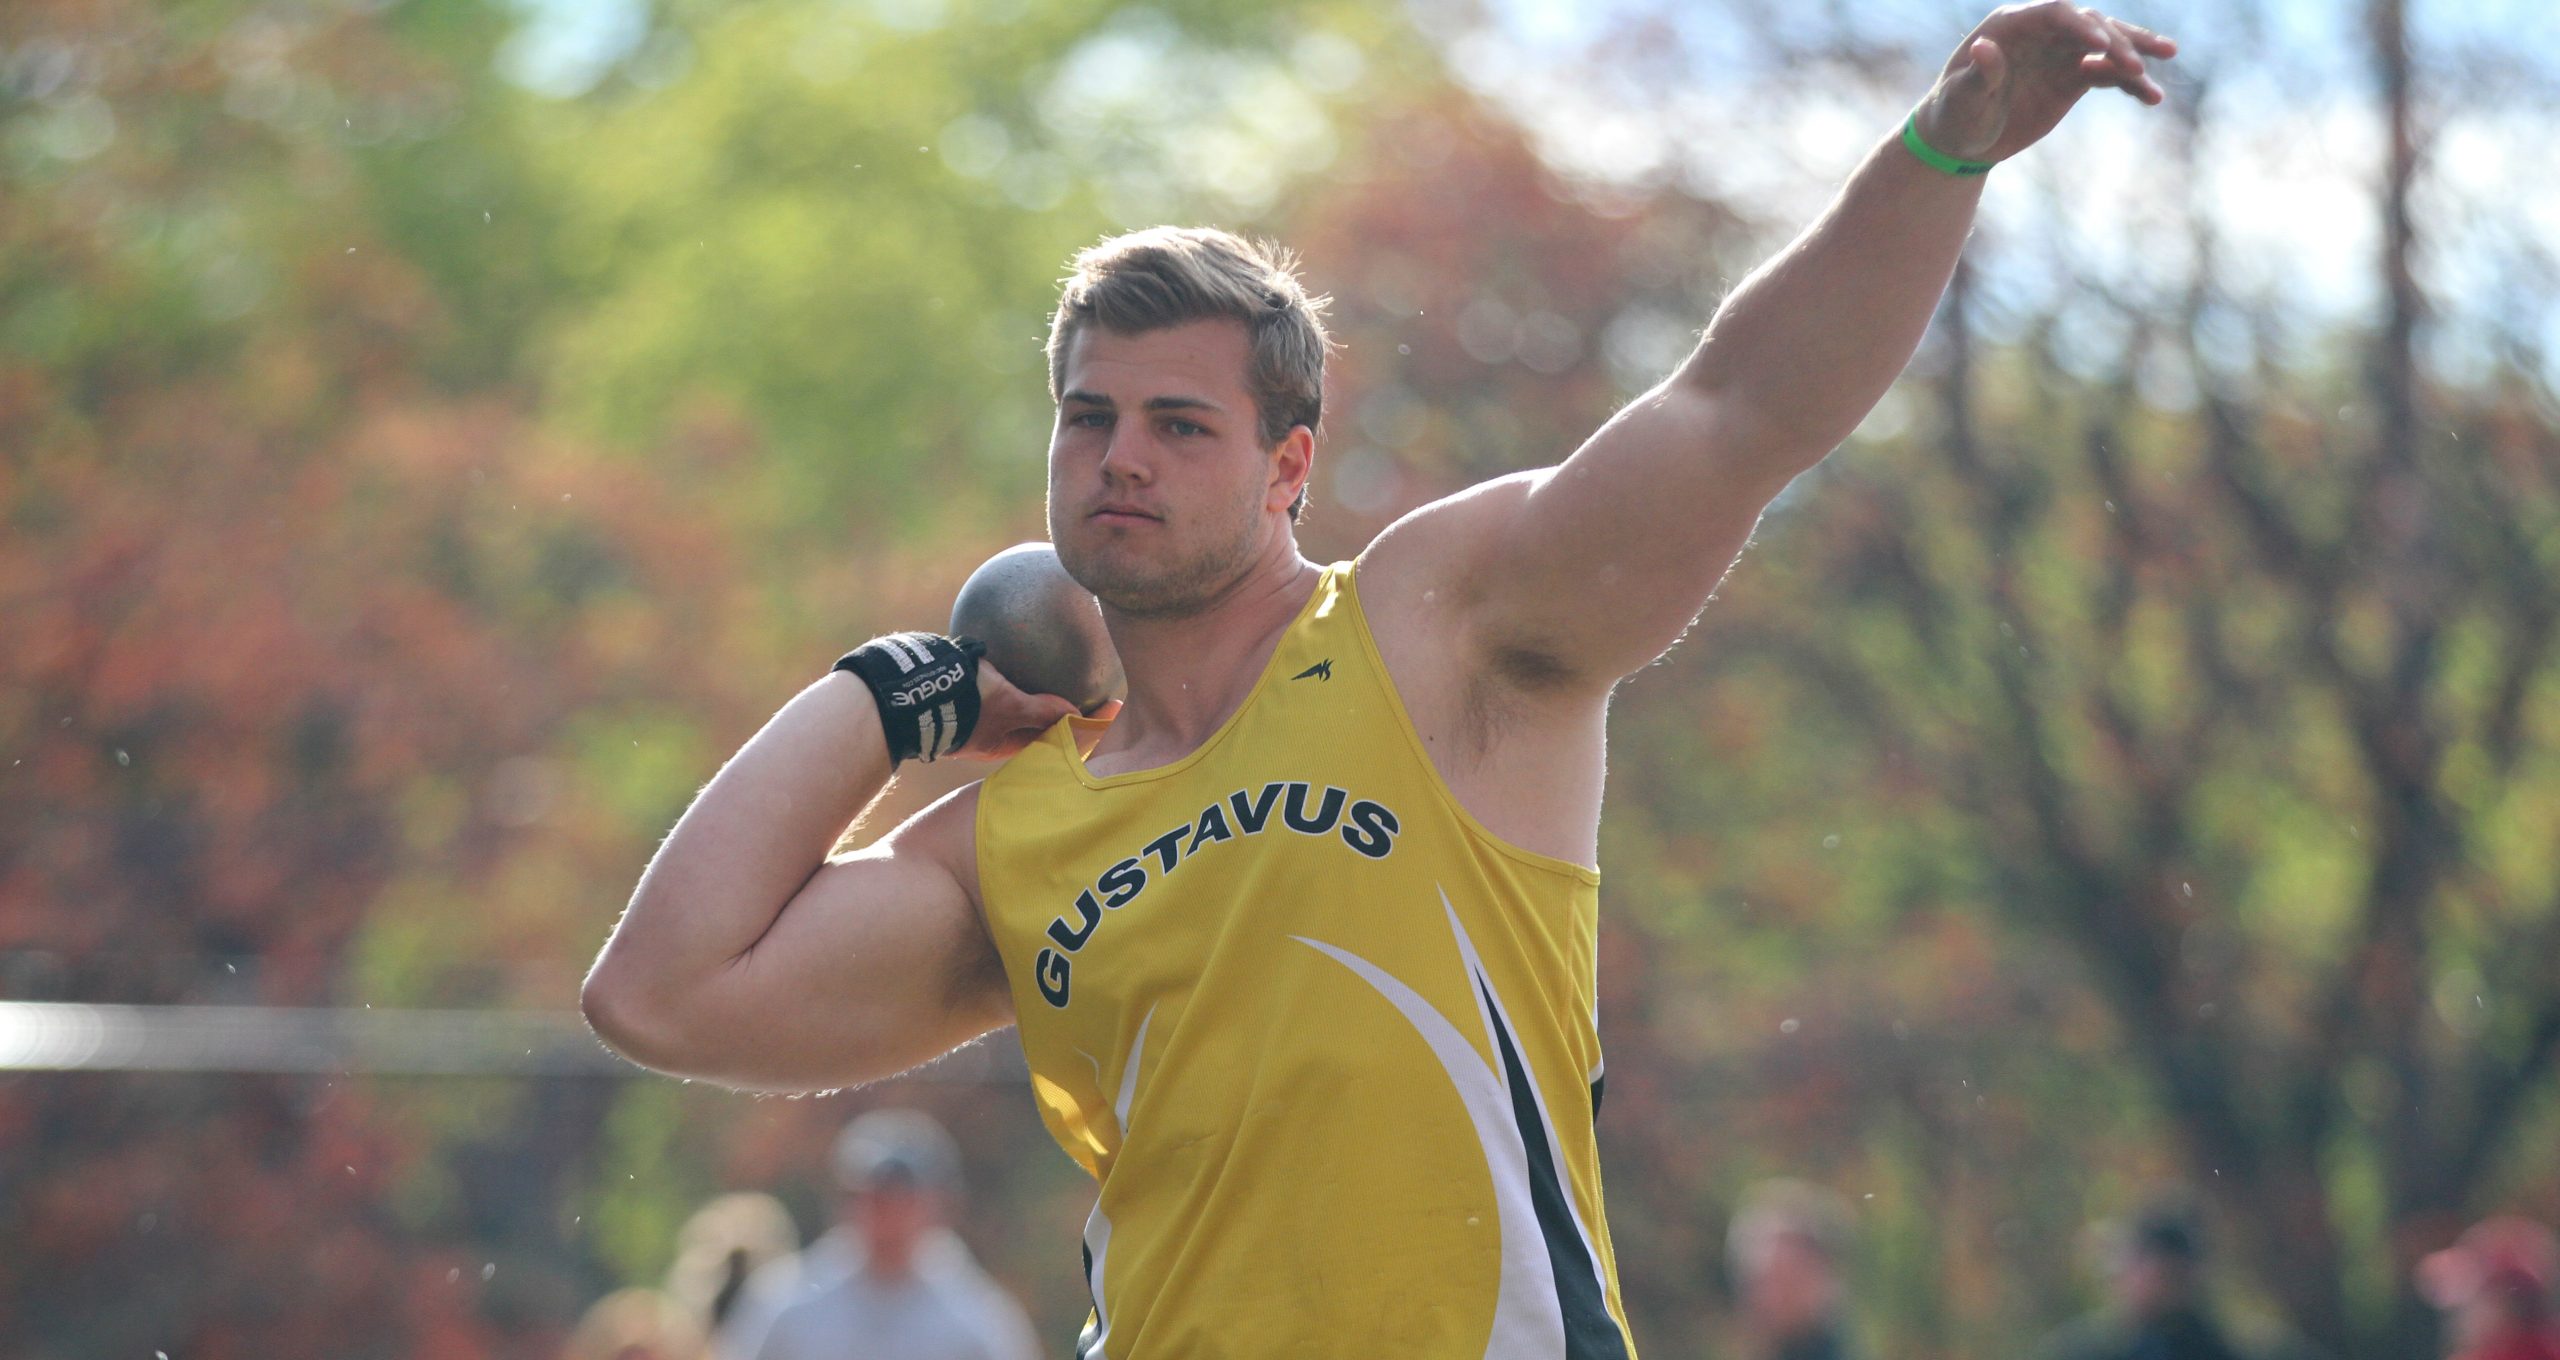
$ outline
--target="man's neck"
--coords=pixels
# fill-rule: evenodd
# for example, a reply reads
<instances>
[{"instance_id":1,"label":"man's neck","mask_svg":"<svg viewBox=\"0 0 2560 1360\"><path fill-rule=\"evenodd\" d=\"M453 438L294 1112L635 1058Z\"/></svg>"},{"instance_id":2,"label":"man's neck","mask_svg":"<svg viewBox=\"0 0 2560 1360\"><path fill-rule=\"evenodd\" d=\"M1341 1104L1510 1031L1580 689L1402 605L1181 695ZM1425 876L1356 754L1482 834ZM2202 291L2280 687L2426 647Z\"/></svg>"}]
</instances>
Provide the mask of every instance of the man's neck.
<instances>
[{"instance_id":1,"label":"man's neck","mask_svg":"<svg viewBox=\"0 0 2560 1360\"><path fill-rule=\"evenodd\" d=\"M1250 570L1197 611L1178 616L1130 616L1104 606L1104 616L1128 678L1124 706L1089 762L1100 774L1146 769L1182 758L1208 739L1243 703L1270 657L1280 635L1306 603L1321 570L1296 552L1294 543L1284 537Z\"/></svg>"}]
</instances>

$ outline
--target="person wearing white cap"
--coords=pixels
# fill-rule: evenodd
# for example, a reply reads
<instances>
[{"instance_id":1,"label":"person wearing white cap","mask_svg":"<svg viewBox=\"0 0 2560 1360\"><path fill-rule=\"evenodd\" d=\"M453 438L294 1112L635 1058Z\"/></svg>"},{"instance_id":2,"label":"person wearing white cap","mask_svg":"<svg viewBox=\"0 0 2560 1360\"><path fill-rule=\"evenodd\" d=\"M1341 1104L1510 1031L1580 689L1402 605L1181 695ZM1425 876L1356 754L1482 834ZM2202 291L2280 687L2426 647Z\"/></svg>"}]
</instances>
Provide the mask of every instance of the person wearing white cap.
<instances>
[{"instance_id":1,"label":"person wearing white cap","mask_svg":"<svg viewBox=\"0 0 2560 1360\"><path fill-rule=\"evenodd\" d=\"M1029 1322L1014 1299L983 1271L946 1222L951 1199L960 1189L958 1154L946 1132L928 1116L911 1110L881 1110L854 1119L839 1137L832 1161L842 1192L837 1226L809 1245L787 1269L770 1268L752 1281L722 1344L724 1360L963 1360L1033 1360L1039 1353Z\"/></svg>"}]
</instances>

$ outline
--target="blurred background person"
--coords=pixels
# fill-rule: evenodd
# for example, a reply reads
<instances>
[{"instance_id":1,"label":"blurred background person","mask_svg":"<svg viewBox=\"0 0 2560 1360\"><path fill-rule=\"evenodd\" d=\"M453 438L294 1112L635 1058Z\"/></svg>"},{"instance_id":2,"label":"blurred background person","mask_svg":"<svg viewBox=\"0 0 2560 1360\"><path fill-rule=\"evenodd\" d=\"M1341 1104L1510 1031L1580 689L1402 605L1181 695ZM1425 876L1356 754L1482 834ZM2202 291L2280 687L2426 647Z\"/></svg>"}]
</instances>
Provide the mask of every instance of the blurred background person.
<instances>
[{"instance_id":1,"label":"blurred background person","mask_svg":"<svg viewBox=\"0 0 2560 1360\"><path fill-rule=\"evenodd\" d=\"M1846 1333L1846 1269L1854 1225L1848 1203L1835 1192L1806 1182L1782 1179L1763 1182L1749 1191L1728 1232L1727 1257L1745 1331L1746 1354L1758 1360L1845 1360L1859 1354Z\"/></svg>"},{"instance_id":2,"label":"blurred background person","mask_svg":"<svg viewBox=\"0 0 2560 1360\"><path fill-rule=\"evenodd\" d=\"M1017 1302L986 1274L947 1223L960 1186L958 1150L938 1123L918 1110L879 1110L854 1119L837 1139L832 1161L839 1188L836 1225L795 1256L774 1262L753 1276L722 1337L721 1360L842 1360L857 1339L864 1360L1031 1360L1040 1354L1027 1319Z\"/></svg>"},{"instance_id":3,"label":"blurred background person","mask_svg":"<svg viewBox=\"0 0 2560 1360\"><path fill-rule=\"evenodd\" d=\"M685 1306L702 1326L715 1351L726 1351L723 1341L727 1324L736 1317L749 1280L765 1267L794 1257L799 1246L798 1230L785 1206L772 1195L760 1192L738 1192L717 1196L695 1211L679 1232L677 1255L667 1274L666 1293Z\"/></svg>"},{"instance_id":4,"label":"blurred background person","mask_svg":"<svg viewBox=\"0 0 2560 1360\"><path fill-rule=\"evenodd\" d=\"M2252 1353L2234 1344L2210 1310L2205 1291L2205 1239L2201 1219L2190 1203L2180 1197L2162 1196L2144 1207L2129 1223L2102 1228L2101 1237L2109 1300L2104 1308L2073 1323L2047 1341L2041 1351L2046 1360L2241 1360Z\"/></svg>"},{"instance_id":5,"label":"blurred background person","mask_svg":"<svg viewBox=\"0 0 2560 1360\"><path fill-rule=\"evenodd\" d=\"M564 1350L564 1360L704 1360L709 1354L703 1330L686 1306L664 1292L648 1288L627 1288L605 1296L587 1309Z\"/></svg>"},{"instance_id":6,"label":"blurred background person","mask_svg":"<svg viewBox=\"0 0 2560 1360\"><path fill-rule=\"evenodd\" d=\"M2555 1278L2560 1278L2560 1247L2550 1229L2526 1218L2506 1216L2489 1218L2469 1228L2453 1246L2424 1258L2417 1271L2420 1293L2446 1315L2448 1354L2455 1360L2560 1360L2560 1330L2554 1327L2552 1296Z\"/></svg>"}]
</instances>

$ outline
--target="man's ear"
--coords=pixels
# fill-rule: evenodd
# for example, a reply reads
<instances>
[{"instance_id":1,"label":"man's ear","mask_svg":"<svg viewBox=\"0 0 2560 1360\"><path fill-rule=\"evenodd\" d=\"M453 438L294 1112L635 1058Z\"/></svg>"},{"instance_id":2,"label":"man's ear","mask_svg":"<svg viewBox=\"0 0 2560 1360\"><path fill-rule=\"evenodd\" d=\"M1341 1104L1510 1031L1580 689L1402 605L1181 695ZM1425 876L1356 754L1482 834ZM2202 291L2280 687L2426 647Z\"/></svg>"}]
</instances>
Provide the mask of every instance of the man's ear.
<instances>
[{"instance_id":1,"label":"man's ear","mask_svg":"<svg viewBox=\"0 0 2560 1360\"><path fill-rule=\"evenodd\" d=\"M1293 427L1276 448L1271 475L1266 491L1266 510L1286 512L1304 490L1311 477L1314 454L1313 433L1307 426L1299 425Z\"/></svg>"}]
</instances>

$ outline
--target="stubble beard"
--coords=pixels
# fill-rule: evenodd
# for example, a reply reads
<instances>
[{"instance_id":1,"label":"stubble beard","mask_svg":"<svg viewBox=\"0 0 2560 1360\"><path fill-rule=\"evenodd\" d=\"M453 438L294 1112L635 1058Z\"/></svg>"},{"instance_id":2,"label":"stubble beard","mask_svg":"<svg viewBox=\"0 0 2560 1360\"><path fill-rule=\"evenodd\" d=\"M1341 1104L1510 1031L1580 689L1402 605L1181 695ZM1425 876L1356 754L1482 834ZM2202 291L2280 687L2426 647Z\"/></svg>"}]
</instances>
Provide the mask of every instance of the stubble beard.
<instances>
[{"instance_id":1,"label":"stubble beard","mask_svg":"<svg viewBox=\"0 0 2560 1360\"><path fill-rule=\"evenodd\" d=\"M1052 537L1067 573L1109 608L1127 616L1152 619L1178 618L1201 612L1247 573L1257 553L1255 528L1260 508L1258 495L1224 516L1225 528L1168 560L1140 553L1125 543L1096 545L1087 537L1058 535L1053 525Z\"/></svg>"}]
</instances>

